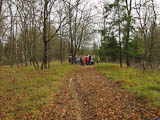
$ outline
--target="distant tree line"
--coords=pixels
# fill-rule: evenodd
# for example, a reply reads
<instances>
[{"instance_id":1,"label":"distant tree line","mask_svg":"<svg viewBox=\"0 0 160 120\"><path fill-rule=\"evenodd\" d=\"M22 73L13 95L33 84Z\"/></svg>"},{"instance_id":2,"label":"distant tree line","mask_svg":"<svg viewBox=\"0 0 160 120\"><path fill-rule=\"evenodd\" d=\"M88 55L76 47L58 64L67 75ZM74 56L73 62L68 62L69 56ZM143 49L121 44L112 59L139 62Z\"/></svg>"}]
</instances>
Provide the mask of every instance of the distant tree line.
<instances>
[{"instance_id":1,"label":"distant tree line","mask_svg":"<svg viewBox=\"0 0 160 120\"><path fill-rule=\"evenodd\" d=\"M111 62L119 61L121 67L122 67L124 62L125 62L128 67L130 67L132 63L133 64L137 63L143 70L144 71L148 68L155 68L159 66L160 62L160 36L159 15L159 11L158 4L153 0L114 0L114 2L110 3L106 1L104 4L103 9L104 9L103 13L104 19L103 26L99 31L101 34L101 46L99 52L102 61L113 61Z\"/></svg>"},{"instance_id":2,"label":"distant tree line","mask_svg":"<svg viewBox=\"0 0 160 120\"><path fill-rule=\"evenodd\" d=\"M27 66L32 65L37 69L41 68L42 69L46 69L50 67L50 62L53 60L60 60L62 64L63 62L69 55L76 56L77 53L82 50L85 45L89 44L92 38L93 31L94 32L92 24L93 24L92 7L91 8L86 0L78 0L74 1L68 0L0 0L0 65L9 65L12 67L15 65L19 66L23 65Z\"/></svg>"}]
</instances>

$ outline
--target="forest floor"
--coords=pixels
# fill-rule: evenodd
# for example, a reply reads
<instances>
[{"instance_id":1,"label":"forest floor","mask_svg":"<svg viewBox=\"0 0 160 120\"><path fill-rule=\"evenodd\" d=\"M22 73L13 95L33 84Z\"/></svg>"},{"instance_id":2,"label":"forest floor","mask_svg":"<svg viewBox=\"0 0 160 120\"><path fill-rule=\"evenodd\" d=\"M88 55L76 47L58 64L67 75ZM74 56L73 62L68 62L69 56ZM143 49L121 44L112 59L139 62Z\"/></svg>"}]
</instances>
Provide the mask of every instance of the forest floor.
<instances>
[{"instance_id":1,"label":"forest floor","mask_svg":"<svg viewBox=\"0 0 160 120\"><path fill-rule=\"evenodd\" d=\"M147 103L144 99L136 97L133 93L127 91L123 88L121 86L120 82L112 81L114 80L107 79L106 75L101 74L103 73L98 72L95 66L90 66L86 67L82 67L74 72L73 75L68 76L68 79L64 81L65 83L65 87L61 88L61 92L60 90L55 96L56 98L49 111L47 111L47 116L43 119L65 120L154 120L160 116L160 109L153 108L149 107Z\"/></svg>"},{"instance_id":2,"label":"forest floor","mask_svg":"<svg viewBox=\"0 0 160 120\"><path fill-rule=\"evenodd\" d=\"M55 64L53 68L47 72L39 71L33 71L33 69L12 69L12 73L6 73L5 70L9 68L7 68L0 70L1 73L6 74L3 78L6 82L0 81L1 88L0 95L0 120L23 120L33 119L36 120L154 120L160 116L160 108L154 108L148 105L148 101L141 97L139 97L134 93L127 90L122 85L121 81L116 81L111 79L107 74L102 74L104 73L99 70L98 66L88 66L84 67L68 65L63 65ZM21 80L18 79L22 73L23 71L23 76L21 76ZM111 68L110 69L111 72L115 72ZM7 83L11 83L9 87ZM10 79L10 81L6 81Z\"/></svg>"}]
</instances>

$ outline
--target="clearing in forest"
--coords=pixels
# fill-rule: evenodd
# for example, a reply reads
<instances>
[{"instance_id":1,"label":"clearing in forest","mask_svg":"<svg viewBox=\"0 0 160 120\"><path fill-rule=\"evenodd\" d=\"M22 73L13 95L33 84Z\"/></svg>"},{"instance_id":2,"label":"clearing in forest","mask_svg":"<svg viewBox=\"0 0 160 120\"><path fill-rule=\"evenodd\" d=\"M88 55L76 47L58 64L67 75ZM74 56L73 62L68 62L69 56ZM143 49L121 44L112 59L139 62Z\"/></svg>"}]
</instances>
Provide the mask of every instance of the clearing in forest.
<instances>
[{"instance_id":1,"label":"clearing in forest","mask_svg":"<svg viewBox=\"0 0 160 120\"><path fill-rule=\"evenodd\" d=\"M74 120L153 120L159 116L160 116L160 111L158 111L158 109L150 107L149 106L145 99L140 98L136 96L132 92L128 92L126 89L122 88L122 86L119 82L109 79L104 75L97 71L96 67L94 66L90 66L88 67L82 67L76 71L75 71L73 75L68 78L65 84L66 84L64 89L63 87L63 92L58 93L56 96L57 101L54 104L54 108L58 108L57 109L54 113L51 112L52 110L48 113L48 119L54 115L53 119ZM50 116L49 117L50 112L53 114Z\"/></svg>"},{"instance_id":2,"label":"clearing in forest","mask_svg":"<svg viewBox=\"0 0 160 120\"><path fill-rule=\"evenodd\" d=\"M156 108L151 107L148 103L148 98L144 98L136 95L135 93L128 90L127 87L125 88L122 83L129 84L124 81L120 81L117 76L117 81L110 77L111 73L115 73L111 66L105 66L101 64L94 66L90 66L84 67L68 65L60 65L56 64L52 66L58 70L52 69L47 72L39 71L33 73L33 69L23 69L23 72L18 70L19 69L14 69L15 72L12 71L13 76L9 73L6 74L6 81L1 81L1 84L6 82L12 84L11 88L3 87L1 93L1 104L0 119L26 119L61 120L153 120L160 116L160 111ZM19 76L16 72L23 73L23 76ZM7 80L11 76L14 78L7 82ZM28 76L32 76L30 73L34 75L32 78ZM2 73L5 69L1 70ZM104 67L108 67L110 70L106 68ZM18 79L19 77L24 79ZM49 78L46 76L50 76ZM103 72L106 71L106 73Z\"/></svg>"}]
</instances>

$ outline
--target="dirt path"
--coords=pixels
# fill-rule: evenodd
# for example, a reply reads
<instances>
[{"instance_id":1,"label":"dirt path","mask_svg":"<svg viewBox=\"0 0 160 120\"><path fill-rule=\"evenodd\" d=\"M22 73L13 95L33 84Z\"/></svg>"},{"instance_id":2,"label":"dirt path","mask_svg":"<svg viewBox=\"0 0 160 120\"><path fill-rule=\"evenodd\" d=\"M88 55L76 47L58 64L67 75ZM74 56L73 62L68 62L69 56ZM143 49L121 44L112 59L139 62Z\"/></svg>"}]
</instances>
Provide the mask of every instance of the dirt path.
<instances>
[{"instance_id":1,"label":"dirt path","mask_svg":"<svg viewBox=\"0 0 160 120\"><path fill-rule=\"evenodd\" d=\"M56 95L57 99L55 103L52 107L52 108L56 108L54 112L52 110L52 115L49 117L50 113L49 111L48 118L49 118L54 117L51 119L60 120L153 120L159 116L160 116L160 110L153 110L151 109L146 105L144 100L137 99L133 94L126 92L125 91L125 90L121 88L120 84L108 79L100 73L96 71L95 67L91 66L87 67L83 67L78 70L68 79L66 83L66 87L62 89L62 91Z\"/></svg>"}]
</instances>

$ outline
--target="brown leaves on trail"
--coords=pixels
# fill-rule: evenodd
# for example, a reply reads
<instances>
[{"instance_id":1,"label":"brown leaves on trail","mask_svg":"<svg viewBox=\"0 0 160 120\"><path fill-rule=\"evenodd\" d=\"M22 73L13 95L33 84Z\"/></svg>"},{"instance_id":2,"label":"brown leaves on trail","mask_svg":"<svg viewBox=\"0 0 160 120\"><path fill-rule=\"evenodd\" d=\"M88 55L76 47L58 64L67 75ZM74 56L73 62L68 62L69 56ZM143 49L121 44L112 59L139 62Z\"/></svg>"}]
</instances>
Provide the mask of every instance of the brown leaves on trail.
<instances>
[{"instance_id":1,"label":"brown leaves on trail","mask_svg":"<svg viewBox=\"0 0 160 120\"><path fill-rule=\"evenodd\" d=\"M88 120L90 117L88 116L91 116L93 120L145 120L143 119L153 120L159 117L160 115L159 109L155 110L151 109L147 105L144 100L141 99L141 100L131 93L126 92L125 90L121 88L119 83L115 82L116 81L109 80L104 76L97 72L95 68L93 67L88 67L77 70L74 76L74 82L76 83L75 87L77 94L78 92L80 102L82 103L82 111L86 111L84 109L88 109L88 113L86 112L81 112L84 114L83 117L84 120ZM83 100L87 101L84 106L84 102ZM93 116L95 117L93 119L92 115Z\"/></svg>"},{"instance_id":2,"label":"brown leaves on trail","mask_svg":"<svg viewBox=\"0 0 160 120\"><path fill-rule=\"evenodd\" d=\"M120 84L114 81L108 79L103 75L96 71L97 70L93 67L83 67L78 70L71 76L67 76L66 80L63 80L64 85L57 92L52 95L53 99L54 100L49 103L49 105L43 105L39 107L40 108L35 111L40 114L36 118L32 118L32 115L31 115L27 113L22 113L25 117L22 119L32 119L57 120L153 120L156 118L160 117L160 109L152 109L147 106L146 102L142 99L138 99L134 94L126 92L125 90L121 88Z\"/></svg>"},{"instance_id":3,"label":"brown leaves on trail","mask_svg":"<svg viewBox=\"0 0 160 120\"><path fill-rule=\"evenodd\" d=\"M69 76L68 79L63 83L65 84L58 93L57 93L53 96L54 98L53 104L48 108L42 108L41 110L43 113L43 119L64 120L154 120L154 119L159 117L160 116L160 112L158 108L154 110L148 107L144 100L140 99L137 98L134 94L126 92L125 90L121 88L119 83L115 82L116 81L109 80L103 75L96 71L97 70L93 67L84 67L76 71L72 77L72 80Z\"/></svg>"}]
</instances>

